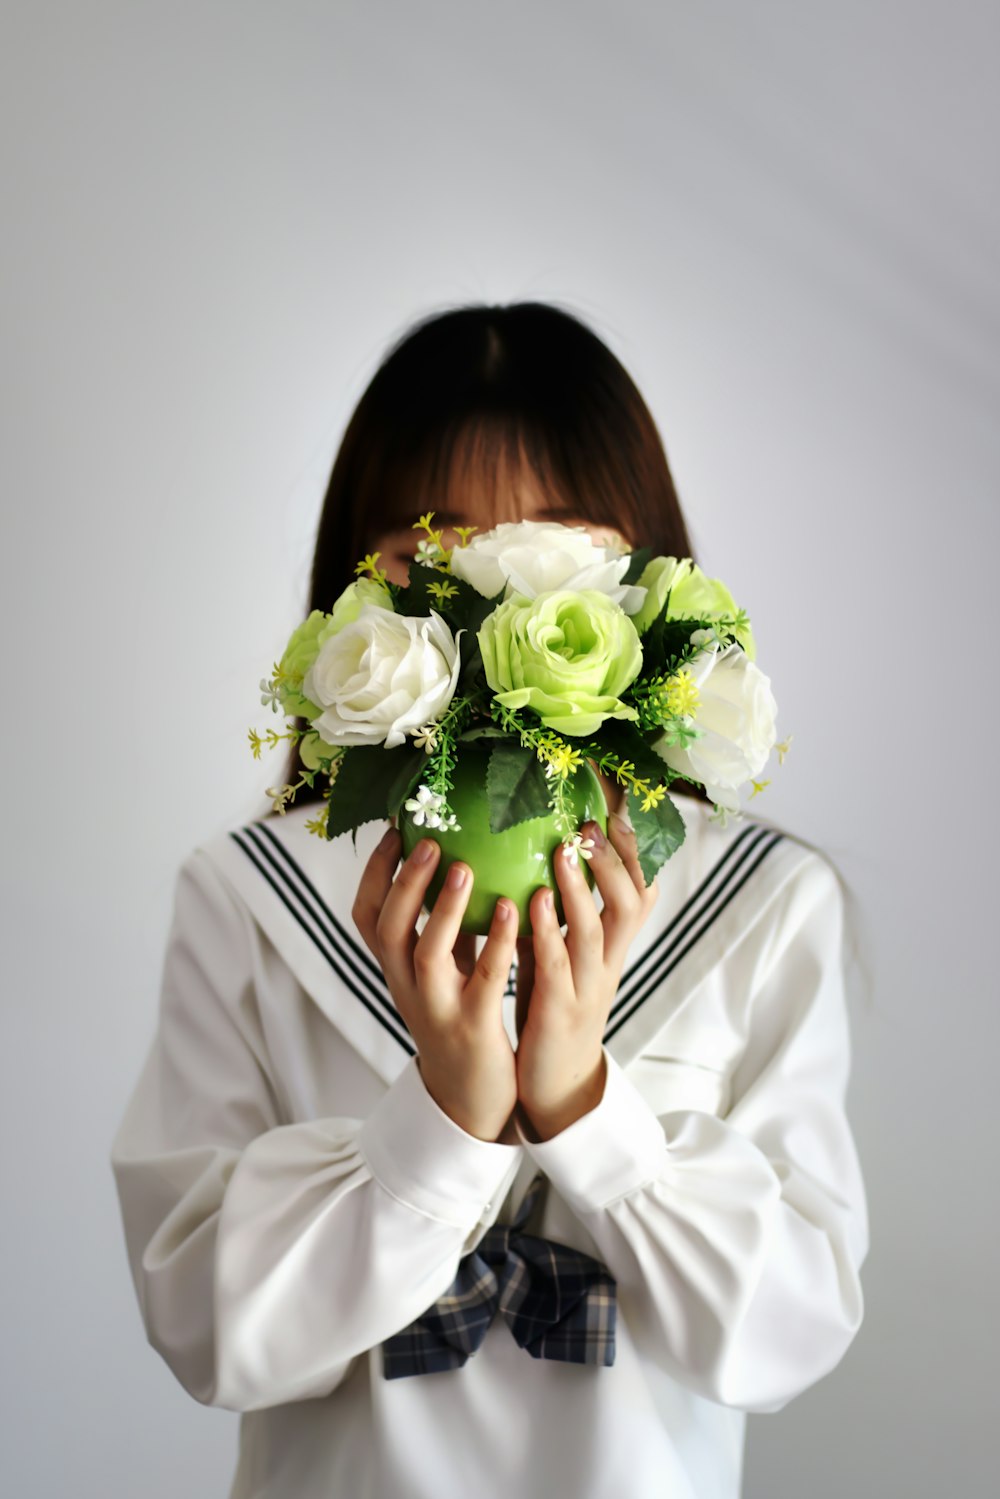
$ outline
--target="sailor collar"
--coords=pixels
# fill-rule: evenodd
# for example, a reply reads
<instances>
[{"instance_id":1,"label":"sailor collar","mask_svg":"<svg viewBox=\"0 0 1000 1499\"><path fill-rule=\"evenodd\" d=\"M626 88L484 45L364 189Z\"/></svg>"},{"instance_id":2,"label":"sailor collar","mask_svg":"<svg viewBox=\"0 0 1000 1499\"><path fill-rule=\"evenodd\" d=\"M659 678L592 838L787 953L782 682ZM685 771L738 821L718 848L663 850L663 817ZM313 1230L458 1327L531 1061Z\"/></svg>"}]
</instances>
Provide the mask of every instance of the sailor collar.
<instances>
[{"instance_id":1,"label":"sailor collar","mask_svg":"<svg viewBox=\"0 0 1000 1499\"><path fill-rule=\"evenodd\" d=\"M278 816L269 816L221 831L199 847L230 884L313 1000L387 1085L392 1083L417 1049L379 968L358 934L338 913L349 912L364 866L385 829L382 821L361 826L354 845L348 834L328 841L304 827L316 808L309 803ZM719 963L758 919L811 850L784 832L744 815L724 828L711 821L709 804L680 795L675 799L686 824L686 840L657 875L661 899L632 944L603 1036L608 1051L623 1068L636 1059L668 1018L674 1018L715 964ZM513 970L506 993L514 993Z\"/></svg>"}]
</instances>

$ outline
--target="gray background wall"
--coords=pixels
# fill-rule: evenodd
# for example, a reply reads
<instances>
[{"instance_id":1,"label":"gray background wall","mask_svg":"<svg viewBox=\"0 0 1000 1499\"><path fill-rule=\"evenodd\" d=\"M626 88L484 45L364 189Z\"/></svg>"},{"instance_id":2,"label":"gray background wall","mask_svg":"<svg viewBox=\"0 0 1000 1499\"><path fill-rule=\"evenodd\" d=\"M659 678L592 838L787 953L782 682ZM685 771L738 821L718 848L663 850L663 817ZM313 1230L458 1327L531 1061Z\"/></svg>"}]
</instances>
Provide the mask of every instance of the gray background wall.
<instances>
[{"instance_id":1,"label":"gray background wall","mask_svg":"<svg viewBox=\"0 0 1000 1499\"><path fill-rule=\"evenodd\" d=\"M232 1469L237 1417L195 1405L144 1342L127 1270L106 1151L154 1027L158 976L176 864L206 833L256 812L279 762L253 763L245 729L265 724L256 684L300 614L317 506L343 426L384 347L415 315L462 299L556 298L586 316L626 362L656 413L702 559L749 608L792 749L759 810L827 848L856 888L865 913L874 992L852 998L854 1065L849 1102L870 1194L873 1246L864 1274L867 1321L839 1369L779 1414L749 1421L747 1496L985 1495L995 1384L995 815L994 582L998 473L998 9L987 3L537 4L63 3L4 4L0 94L4 552L4 1082L4 1462L19 1496L225 1495Z\"/></svg>"}]
</instances>

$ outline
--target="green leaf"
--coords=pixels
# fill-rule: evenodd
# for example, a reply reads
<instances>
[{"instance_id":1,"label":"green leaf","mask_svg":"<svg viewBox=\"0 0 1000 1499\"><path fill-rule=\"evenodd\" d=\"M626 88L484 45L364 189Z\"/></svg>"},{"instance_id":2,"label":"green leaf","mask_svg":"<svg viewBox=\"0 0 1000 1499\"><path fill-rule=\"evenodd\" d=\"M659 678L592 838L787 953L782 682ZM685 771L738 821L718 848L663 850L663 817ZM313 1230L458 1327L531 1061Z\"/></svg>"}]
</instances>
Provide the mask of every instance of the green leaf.
<instances>
[{"instance_id":1,"label":"green leaf","mask_svg":"<svg viewBox=\"0 0 1000 1499\"><path fill-rule=\"evenodd\" d=\"M407 614L411 619L415 616L428 614L435 608L440 615L441 607L427 591L430 583L444 583L446 574L438 571L436 567L425 567L422 562L411 562L408 575L409 581L406 587L400 589L396 601L396 614Z\"/></svg>"},{"instance_id":2,"label":"green leaf","mask_svg":"<svg viewBox=\"0 0 1000 1499\"><path fill-rule=\"evenodd\" d=\"M648 887L662 866L684 842L686 829L682 816L668 794L661 803L646 812L642 812L642 797L630 789L627 798L629 813L636 833L638 857L644 880Z\"/></svg>"},{"instance_id":3,"label":"green leaf","mask_svg":"<svg viewBox=\"0 0 1000 1499\"><path fill-rule=\"evenodd\" d=\"M396 603L396 613L410 617L426 617L432 610L444 619L452 633L458 637L460 661L460 691L468 696L472 693L483 675L482 661L477 639L478 629L501 600L504 589L491 599L483 596L465 580L413 561L408 569L409 585L400 591ZM442 603L428 591L434 583L445 583L457 591Z\"/></svg>"},{"instance_id":4,"label":"green leaf","mask_svg":"<svg viewBox=\"0 0 1000 1499\"><path fill-rule=\"evenodd\" d=\"M652 557L652 551L648 546L636 550L631 553L628 567L621 580L622 584L630 584L637 583L639 577Z\"/></svg>"},{"instance_id":5,"label":"green leaf","mask_svg":"<svg viewBox=\"0 0 1000 1499\"><path fill-rule=\"evenodd\" d=\"M657 871L685 840L686 829L682 816L668 794L659 805L648 812L641 811L642 795L628 789L627 803L637 838L639 862L648 887ZM667 782L672 773L641 732L631 722L606 720L597 734L588 742L587 754L596 760L604 752L611 752L620 760L633 761L636 775L653 786Z\"/></svg>"},{"instance_id":6,"label":"green leaf","mask_svg":"<svg viewBox=\"0 0 1000 1499\"><path fill-rule=\"evenodd\" d=\"M502 600L506 585L492 598L485 597L465 580L456 576L449 575L448 581L458 588L458 594L448 600L448 608L457 625L468 629L474 636L487 616L493 611Z\"/></svg>"},{"instance_id":7,"label":"green leaf","mask_svg":"<svg viewBox=\"0 0 1000 1499\"><path fill-rule=\"evenodd\" d=\"M668 768L666 764L651 746L646 736L629 721L606 719L597 733L586 741L586 752L590 758L598 759L603 752L610 752L620 760L628 760L634 763L636 774L654 785L667 778Z\"/></svg>"},{"instance_id":8,"label":"green leaf","mask_svg":"<svg viewBox=\"0 0 1000 1499\"><path fill-rule=\"evenodd\" d=\"M414 561L410 563L408 570L408 586L400 591L396 604L396 612L411 617L428 615L432 609L445 618L455 634L460 628L470 631L474 636L486 615L492 611L500 600L502 593L491 599L485 598L464 579ZM442 602L430 592L431 585L444 584L455 591Z\"/></svg>"},{"instance_id":9,"label":"green leaf","mask_svg":"<svg viewBox=\"0 0 1000 1499\"><path fill-rule=\"evenodd\" d=\"M475 725L459 734L456 742L465 742L485 738L497 738L510 739L510 732L494 724L480 724Z\"/></svg>"},{"instance_id":10,"label":"green leaf","mask_svg":"<svg viewBox=\"0 0 1000 1499\"><path fill-rule=\"evenodd\" d=\"M424 759L423 751L407 744L388 750L379 745L349 747L343 756L329 800L327 831L331 838L345 831L352 830L371 820L386 819L397 811L419 777Z\"/></svg>"},{"instance_id":11,"label":"green leaf","mask_svg":"<svg viewBox=\"0 0 1000 1499\"><path fill-rule=\"evenodd\" d=\"M501 832L522 822L550 813L548 782L534 752L515 743L498 743L491 752L487 773L490 827L493 832Z\"/></svg>"},{"instance_id":12,"label":"green leaf","mask_svg":"<svg viewBox=\"0 0 1000 1499\"><path fill-rule=\"evenodd\" d=\"M642 638L643 654L643 676L655 675L671 670L675 663L690 646L690 636L699 626L700 621L692 620L666 619L666 614L669 604L669 593L663 611L649 627Z\"/></svg>"},{"instance_id":13,"label":"green leaf","mask_svg":"<svg viewBox=\"0 0 1000 1499\"><path fill-rule=\"evenodd\" d=\"M468 697L475 697L484 690L488 691L482 659L475 636L467 631L459 637L460 667L457 689L458 694Z\"/></svg>"},{"instance_id":14,"label":"green leaf","mask_svg":"<svg viewBox=\"0 0 1000 1499\"><path fill-rule=\"evenodd\" d=\"M394 755L402 751L398 763L398 772L386 795L386 816L397 816L404 802L421 779L425 769L427 756L421 748L399 746L396 751L387 752Z\"/></svg>"},{"instance_id":15,"label":"green leaf","mask_svg":"<svg viewBox=\"0 0 1000 1499\"><path fill-rule=\"evenodd\" d=\"M459 598L448 601L456 607L451 612L457 628L464 628L465 632L460 639L460 653L463 671L470 679L482 674L482 660L477 637L482 624L502 600L504 589L491 599L480 594L462 579L452 579L460 585L461 592Z\"/></svg>"}]
</instances>

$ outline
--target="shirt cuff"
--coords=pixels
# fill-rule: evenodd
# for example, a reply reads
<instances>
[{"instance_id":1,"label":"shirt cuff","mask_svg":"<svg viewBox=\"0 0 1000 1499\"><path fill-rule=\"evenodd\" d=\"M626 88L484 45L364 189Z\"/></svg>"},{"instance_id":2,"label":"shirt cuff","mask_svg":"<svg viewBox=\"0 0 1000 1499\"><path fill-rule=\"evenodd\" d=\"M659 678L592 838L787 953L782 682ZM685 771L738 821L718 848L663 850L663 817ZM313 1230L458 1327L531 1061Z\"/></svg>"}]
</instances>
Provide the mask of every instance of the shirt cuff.
<instances>
[{"instance_id":1,"label":"shirt cuff","mask_svg":"<svg viewBox=\"0 0 1000 1499\"><path fill-rule=\"evenodd\" d=\"M666 1147L665 1135L659 1119L610 1054L603 1048L607 1067L605 1089L600 1103L557 1135L545 1141L531 1142L518 1124L517 1132L521 1143L575 1213L595 1213L613 1201L632 1192L661 1175Z\"/></svg>"},{"instance_id":2,"label":"shirt cuff","mask_svg":"<svg viewBox=\"0 0 1000 1499\"><path fill-rule=\"evenodd\" d=\"M425 1216L468 1230L492 1205L492 1200L523 1152L520 1145L484 1141L467 1133L440 1108L424 1085L416 1060L413 1056L365 1120L359 1133L359 1145L373 1176L390 1195Z\"/></svg>"}]
</instances>

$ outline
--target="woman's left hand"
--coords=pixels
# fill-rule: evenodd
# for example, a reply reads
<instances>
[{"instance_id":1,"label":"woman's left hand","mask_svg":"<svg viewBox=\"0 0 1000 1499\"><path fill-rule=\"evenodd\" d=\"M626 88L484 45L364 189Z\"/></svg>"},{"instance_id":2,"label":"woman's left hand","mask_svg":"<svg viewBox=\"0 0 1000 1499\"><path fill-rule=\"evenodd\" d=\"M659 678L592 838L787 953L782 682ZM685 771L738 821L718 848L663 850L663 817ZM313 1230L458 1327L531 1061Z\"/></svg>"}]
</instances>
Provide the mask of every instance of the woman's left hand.
<instances>
[{"instance_id":1,"label":"woman's left hand","mask_svg":"<svg viewBox=\"0 0 1000 1499\"><path fill-rule=\"evenodd\" d=\"M529 908L534 936L518 940L518 974L516 1003L518 1110L525 1133L541 1141L553 1137L599 1104L605 1087L603 1033L631 942L652 911L659 895L656 880L646 888L638 861L635 834L621 819L611 816L608 840L593 821L582 826L581 836L594 839L590 866L604 905L599 914L574 850L568 858L558 850L554 860L567 928L564 936L557 921L550 889L536 890Z\"/></svg>"}]
</instances>

